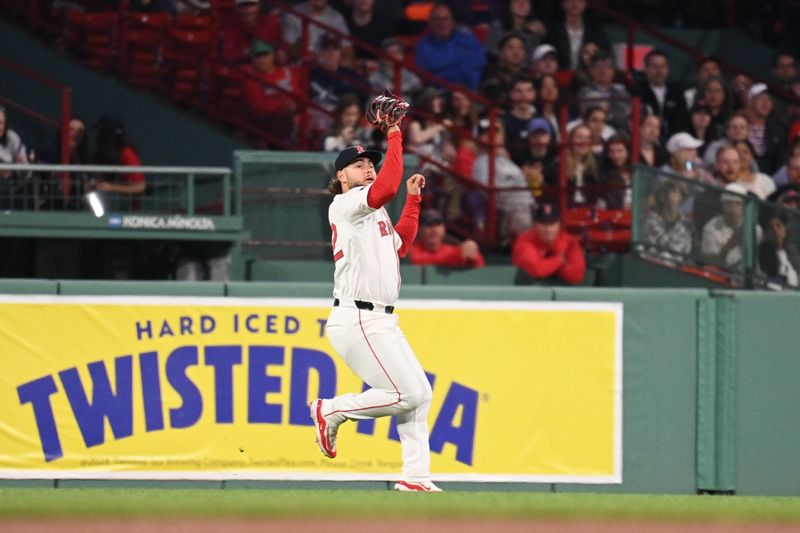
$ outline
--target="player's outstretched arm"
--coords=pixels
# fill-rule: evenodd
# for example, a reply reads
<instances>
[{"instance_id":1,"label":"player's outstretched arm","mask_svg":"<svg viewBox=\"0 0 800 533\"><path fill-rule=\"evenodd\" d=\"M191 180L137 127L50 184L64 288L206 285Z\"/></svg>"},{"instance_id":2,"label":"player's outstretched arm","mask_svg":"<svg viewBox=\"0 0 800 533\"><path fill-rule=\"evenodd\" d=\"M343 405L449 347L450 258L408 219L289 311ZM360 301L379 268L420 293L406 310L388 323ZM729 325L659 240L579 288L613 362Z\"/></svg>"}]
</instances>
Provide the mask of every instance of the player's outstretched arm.
<instances>
[{"instance_id":1,"label":"player's outstretched arm","mask_svg":"<svg viewBox=\"0 0 800 533\"><path fill-rule=\"evenodd\" d=\"M407 181L407 185L408 193L404 207L400 217L395 227L396 233L400 236L402 243L401 247L398 251L399 257L404 257L412 245L417 235L421 201L422 197L421 194L422 190L425 186L425 179L423 175L419 174L413 174Z\"/></svg>"},{"instance_id":2,"label":"player's outstretched arm","mask_svg":"<svg viewBox=\"0 0 800 533\"><path fill-rule=\"evenodd\" d=\"M399 126L409 107L408 103L388 93L377 97L369 104L366 114L367 120L376 127L387 133L388 143L388 148L383 165L367 195L367 203L372 209L377 209L384 205L394 197L399 189L403 173L402 144L402 134Z\"/></svg>"}]
</instances>

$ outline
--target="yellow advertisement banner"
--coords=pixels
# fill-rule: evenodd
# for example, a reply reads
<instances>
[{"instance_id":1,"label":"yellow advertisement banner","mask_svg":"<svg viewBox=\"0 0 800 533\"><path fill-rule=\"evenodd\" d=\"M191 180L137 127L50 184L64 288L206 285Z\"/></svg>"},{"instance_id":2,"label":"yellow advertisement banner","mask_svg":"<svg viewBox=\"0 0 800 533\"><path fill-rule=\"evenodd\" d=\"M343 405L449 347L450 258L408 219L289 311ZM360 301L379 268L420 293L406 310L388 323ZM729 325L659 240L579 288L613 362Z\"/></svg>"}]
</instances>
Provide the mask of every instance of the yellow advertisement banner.
<instances>
[{"instance_id":1,"label":"yellow advertisement banner","mask_svg":"<svg viewBox=\"0 0 800 533\"><path fill-rule=\"evenodd\" d=\"M338 456L333 461L320 455L307 407L309 400L362 390L365 386L335 354L323 332L331 301L318 299L0 296L0 478L286 479L395 480L400 470L400 445L393 419L366 420L342 424L337 442ZM429 420L433 480L621 483L622 305L610 303L511 302L402 300L398 310L400 325L432 383L433 399Z\"/></svg>"}]
</instances>

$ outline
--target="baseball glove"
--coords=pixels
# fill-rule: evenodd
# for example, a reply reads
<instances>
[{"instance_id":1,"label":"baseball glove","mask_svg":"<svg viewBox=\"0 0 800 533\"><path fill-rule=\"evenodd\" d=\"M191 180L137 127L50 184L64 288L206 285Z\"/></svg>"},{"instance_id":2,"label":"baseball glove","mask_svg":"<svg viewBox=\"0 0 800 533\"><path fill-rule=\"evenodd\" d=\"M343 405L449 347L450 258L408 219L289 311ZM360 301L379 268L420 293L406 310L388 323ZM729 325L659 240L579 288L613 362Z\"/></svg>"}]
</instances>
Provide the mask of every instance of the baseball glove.
<instances>
[{"instance_id":1,"label":"baseball glove","mask_svg":"<svg viewBox=\"0 0 800 533\"><path fill-rule=\"evenodd\" d=\"M375 127L385 132L392 126L399 124L409 109L409 104L405 101L388 91L383 94L378 96L373 99L367 107L365 114L367 121Z\"/></svg>"}]
</instances>

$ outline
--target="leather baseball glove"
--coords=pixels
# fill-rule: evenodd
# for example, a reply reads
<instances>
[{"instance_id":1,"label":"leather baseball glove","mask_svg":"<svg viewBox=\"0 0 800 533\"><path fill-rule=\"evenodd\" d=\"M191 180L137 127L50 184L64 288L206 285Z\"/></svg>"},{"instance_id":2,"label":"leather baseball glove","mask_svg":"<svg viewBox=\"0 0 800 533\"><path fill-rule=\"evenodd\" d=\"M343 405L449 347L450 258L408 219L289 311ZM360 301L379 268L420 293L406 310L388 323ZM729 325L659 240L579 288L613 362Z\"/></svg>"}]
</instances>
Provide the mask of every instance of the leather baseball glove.
<instances>
[{"instance_id":1,"label":"leather baseball glove","mask_svg":"<svg viewBox=\"0 0 800 533\"><path fill-rule=\"evenodd\" d=\"M398 125L409 109L408 103L387 90L381 95L374 98L367 107L365 114L367 121L375 127L385 132L393 125Z\"/></svg>"}]
</instances>

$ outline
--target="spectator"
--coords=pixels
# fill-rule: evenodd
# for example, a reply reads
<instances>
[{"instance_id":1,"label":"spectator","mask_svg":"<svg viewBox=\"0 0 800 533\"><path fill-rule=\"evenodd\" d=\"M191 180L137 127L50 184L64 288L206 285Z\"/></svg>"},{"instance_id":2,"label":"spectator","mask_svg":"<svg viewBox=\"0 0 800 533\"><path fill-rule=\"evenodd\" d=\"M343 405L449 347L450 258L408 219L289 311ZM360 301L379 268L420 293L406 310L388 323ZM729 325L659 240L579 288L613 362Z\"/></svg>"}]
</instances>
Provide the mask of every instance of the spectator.
<instances>
[{"instance_id":1,"label":"spectator","mask_svg":"<svg viewBox=\"0 0 800 533\"><path fill-rule=\"evenodd\" d=\"M643 112L659 116L662 120L662 140L666 140L672 134L678 132L686 120L687 108L684 98L677 86L667 81L669 76L669 63L666 55L662 50L654 49L645 56L645 79L638 84L636 92L642 98Z\"/></svg>"},{"instance_id":2,"label":"spectator","mask_svg":"<svg viewBox=\"0 0 800 533\"><path fill-rule=\"evenodd\" d=\"M722 145L731 144L740 141L748 140L748 135L750 122L748 116L743 112L735 112L728 120L726 124L723 137L714 141L706 147L703 157L705 167L710 169L714 167L717 152Z\"/></svg>"},{"instance_id":3,"label":"spectator","mask_svg":"<svg viewBox=\"0 0 800 533\"><path fill-rule=\"evenodd\" d=\"M356 94L363 100L368 89L361 76L352 69L343 65L343 51L339 38L324 34L321 39L315 65L311 68L309 88L312 101L324 109L330 112L334 111L341 96L345 94ZM310 115L311 129L319 131L329 128L332 124L332 120L329 114L312 108Z\"/></svg>"},{"instance_id":4,"label":"spectator","mask_svg":"<svg viewBox=\"0 0 800 533\"><path fill-rule=\"evenodd\" d=\"M373 148L372 129L363 128L360 123L363 112L358 97L352 94L345 94L340 98L336 109L334 126L324 134L322 150L326 152L339 152L352 145L363 145L370 149Z\"/></svg>"},{"instance_id":5,"label":"spectator","mask_svg":"<svg viewBox=\"0 0 800 533\"><path fill-rule=\"evenodd\" d=\"M172 10L177 14L187 14L196 16L209 12L211 8L211 3L207 0L170 0L172 6Z\"/></svg>"},{"instance_id":6,"label":"spectator","mask_svg":"<svg viewBox=\"0 0 800 533\"><path fill-rule=\"evenodd\" d=\"M728 94L728 90L723 79L719 77L714 76L707 79L700 87L694 100L702 100L711 111L712 121L712 128L717 128L721 130L724 127L732 113L732 105L731 98Z\"/></svg>"},{"instance_id":7,"label":"spectator","mask_svg":"<svg viewBox=\"0 0 800 533\"><path fill-rule=\"evenodd\" d=\"M655 193L653 209L649 211L645 219L644 230L644 242L654 247L656 254L669 259L688 256L691 252L694 232L691 221L681 212L680 207L686 199L687 193L686 188L681 182L671 179L664 179L658 186Z\"/></svg>"},{"instance_id":8,"label":"spectator","mask_svg":"<svg viewBox=\"0 0 800 533\"><path fill-rule=\"evenodd\" d=\"M701 248L704 258L711 263L728 268L735 269L742 269L742 242L743 232L747 229L743 227L744 217L744 205L747 191L741 184L731 183L725 186L725 192L721 195L722 214L715 216L703 226ZM762 232L760 226L755 225L756 242L760 242Z\"/></svg>"},{"instance_id":9,"label":"spectator","mask_svg":"<svg viewBox=\"0 0 800 533\"><path fill-rule=\"evenodd\" d=\"M82 118L73 115L68 122L68 144L66 157L62 159L61 131L55 136L53 145L49 153L43 155L42 161L60 165L65 158L68 165L86 165L91 164L88 139L85 122ZM42 184L42 195L46 197L49 209L64 210L74 210L78 209L83 190L83 183L88 182L88 173L65 173L58 177L53 176L47 182Z\"/></svg>"},{"instance_id":10,"label":"spectator","mask_svg":"<svg viewBox=\"0 0 800 533\"><path fill-rule=\"evenodd\" d=\"M741 170L741 159L738 151L732 144L725 144L718 150L714 167L714 175L708 183L722 188L737 181ZM693 224L696 231L701 232L707 221L719 213L719 203L720 197L717 189L707 187L700 190L695 190L693 196L687 200L687 207L691 207ZM696 242L700 242L702 235L698 234Z\"/></svg>"},{"instance_id":11,"label":"spectator","mask_svg":"<svg viewBox=\"0 0 800 533\"><path fill-rule=\"evenodd\" d=\"M420 228L419 235L410 250L410 263L414 265L433 265L454 268L479 268L485 266L485 261L476 242L469 238L459 245L446 242L446 230L443 215L435 209L427 209L420 216L419 224Z\"/></svg>"},{"instance_id":12,"label":"spectator","mask_svg":"<svg viewBox=\"0 0 800 533\"><path fill-rule=\"evenodd\" d=\"M547 30L542 22L533 11L532 0L506 0L503 4L503 11L501 17L491 21L489 28L486 44L487 52L490 57L497 57L501 43L507 35L514 33L520 35L524 42L525 56L525 68L530 67L533 51L545 35Z\"/></svg>"},{"instance_id":13,"label":"spectator","mask_svg":"<svg viewBox=\"0 0 800 533\"><path fill-rule=\"evenodd\" d=\"M584 124L589 127L592 134L592 150L595 155L600 155L603 151L605 141L618 132L607 124L608 112L605 106L595 105L586 108L580 120ZM577 121L567 126L571 129Z\"/></svg>"},{"instance_id":14,"label":"spectator","mask_svg":"<svg viewBox=\"0 0 800 533\"><path fill-rule=\"evenodd\" d=\"M773 55L772 70L772 82L781 90L788 94L793 94L793 87L798 81L798 70L796 60L793 54L788 51L782 50ZM774 100L773 105L774 116L781 128L785 130L789 128L791 119L789 111L789 106L787 102L781 98Z\"/></svg>"},{"instance_id":15,"label":"spectator","mask_svg":"<svg viewBox=\"0 0 800 533\"><path fill-rule=\"evenodd\" d=\"M528 123L528 135L527 139L528 149L520 165L522 170L535 197L539 197L544 194L545 172L553 163L557 156L557 152L554 143L555 137L553 127L547 119L537 116Z\"/></svg>"},{"instance_id":16,"label":"spectator","mask_svg":"<svg viewBox=\"0 0 800 533\"><path fill-rule=\"evenodd\" d=\"M528 125L537 113L534 105L536 94L533 80L527 77L519 77L514 80L509 94L510 108L502 117L504 128L506 132L506 146L512 159L517 165L521 165L523 159L528 149Z\"/></svg>"},{"instance_id":17,"label":"spectator","mask_svg":"<svg viewBox=\"0 0 800 533\"><path fill-rule=\"evenodd\" d=\"M532 72L535 80L539 80L548 75L555 75L558 71L558 59L557 50L551 44L540 44L535 49L532 56Z\"/></svg>"},{"instance_id":18,"label":"spectator","mask_svg":"<svg viewBox=\"0 0 800 533\"><path fill-rule=\"evenodd\" d=\"M787 134L772 114L772 99L765 84L757 83L750 88L749 95L749 104L747 111L750 122L748 134L748 139L755 150L756 156L756 162L760 171L770 174L776 172L783 162L785 157L785 149Z\"/></svg>"},{"instance_id":19,"label":"spectator","mask_svg":"<svg viewBox=\"0 0 800 533\"><path fill-rule=\"evenodd\" d=\"M528 187L527 180L521 169L511 161L505 147L505 134L502 124L498 121L493 138L489 133L489 119L480 119L478 126L478 138L480 142L477 155L473 165L472 175L476 182L489 186L489 165L490 157L486 147L490 146L494 148L494 187L501 190L495 194L497 210L500 218L499 232L500 242L511 242L516 235L529 228L532 224L531 209L534 204L534 199ZM508 191L503 191L503 189L515 189Z\"/></svg>"},{"instance_id":20,"label":"spectator","mask_svg":"<svg viewBox=\"0 0 800 533\"><path fill-rule=\"evenodd\" d=\"M752 145L747 141L737 141L734 145L739 153L740 165L740 171L736 181L744 186L750 192L757 196L759 199L764 200L776 190L776 185L770 176L766 174L752 170L752 165L755 154Z\"/></svg>"},{"instance_id":21,"label":"spectator","mask_svg":"<svg viewBox=\"0 0 800 533\"><path fill-rule=\"evenodd\" d=\"M524 75L525 52L523 40L519 34L512 33L507 35L501 43L498 60L488 63L481 76L480 92L496 106L504 107L509 105L509 95L514 81ZM531 90L533 85L531 81Z\"/></svg>"},{"instance_id":22,"label":"spectator","mask_svg":"<svg viewBox=\"0 0 800 533\"><path fill-rule=\"evenodd\" d=\"M669 158L669 154L661 144L660 138L661 124L661 119L654 115L645 115L642 120L640 130L640 157L641 163L653 167L660 168L666 164Z\"/></svg>"},{"instance_id":23,"label":"spectator","mask_svg":"<svg viewBox=\"0 0 800 533\"><path fill-rule=\"evenodd\" d=\"M480 81L481 73L486 63L484 47L470 31L456 29L452 10L446 3L437 1L432 8L429 23L429 32L417 44L415 54L416 65L421 68L456 85L464 85L472 90L476 90Z\"/></svg>"},{"instance_id":24,"label":"spectator","mask_svg":"<svg viewBox=\"0 0 800 533\"><path fill-rule=\"evenodd\" d=\"M294 7L295 11L310 18L311 20L331 27L340 33L349 37L350 33L344 17L340 12L328 5L328 0L306 0ZM300 17L286 13L283 19L283 38L291 58L300 59L304 54L301 47L303 21ZM305 54L313 54L319 51L323 36L328 35L332 38L339 40L341 36L327 32L316 24L309 24L307 47ZM349 64L353 56L353 51L349 41L344 47L345 64Z\"/></svg>"},{"instance_id":25,"label":"spectator","mask_svg":"<svg viewBox=\"0 0 800 533\"><path fill-rule=\"evenodd\" d=\"M96 150L93 162L100 165L141 167L141 162L138 154L128 138L122 120L116 117L107 115L102 117L93 125L96 129ZM142 194L146 187L144 174L140 172L131 172L122 174L111 174L107 177L91 181L87 184L87 188L94 191L118 193L133 198ZM138 209L138 200L132 200L126 205L133 209Z\"/></svg>"},{"instance_id":26,"label":"spectator","mask_svg":"<svg viewBox=\"0 0 800 533\"><path fill-rule=\"evenodd\" d=\"M446 113L446 117L452 124L451 130L454 136L454 142L458 145L466 139L471 138L473 132L478 123L478 106L472 100L468 94L460 90L454 90L449 94L450 98Z\"/></svg>"},{"instance_id":27,"label":"spectator","mask_svg":"<svg viewBox=\"0 0 800 533\"><path fill-rule=\"evenodd\" d=\"M698 148L698 156L703 157L706 149L713 141L719 138L721 131L716 129L712 124L711 110L705 104L702 100L697 100L690 110L688 126L683 130L704 143Z\"/></svg>"},{"instance_id":28,"label":"spectator","mask_svg":"<svg viewBox=\"0 0 800 533\"><path fill-rule=\"evenodd\" d=\"M452 142L448 129L450 122L444 118L444 111L445 97L442 91L433 87L428 87L420 93L416 110L408 126L407 144L410 152L436 159L441 159L446 150L445 145Z\"/></svg>"},{"instance_id":29,"label":"spectator","mask_svg":"<svg viewBox=\"0 0 800 533\"><path fill-rule=\"evenodd\" d=\"M661 169L663 170L676 173L690 179L694 179L705 182L711 182L712 178L704 169L698 154L697 149L702 145L702 141L684 132L680 132L671 136L667 143L666 148L670 156L669 162Z\"/></svg>"},{"instance_id":30,"label":"spectator","mask_svg":"<svg viewBox=\"0 0 800 533\"><path fill-rule=\"evenodd\" d=\"M577 124L569 133L569 146L566 152L567 161L566 166L568 191L569 196L567 202L569 206L584 206L590 204L590 197L586 189L596 184L598 180L597 173L597 163L592 150L592 136L591 131L585 124ZM554 192L559 184L559 174L560 168L559 159L555 159L546 172L546 183ZM554 200L553 196L548 196Z\"/></svg>"},{"instance_id":31,"label":"spectator","mask_svg":"<svg viewBox=\"0 0 800 533\"><path fill-rule=\"evenodd\" d=\"M603 156L598 175L598 187L591 195L596 198L595 206L601 209L630 209L632 202L632 163L630 155L629 142L628 138L622 134L615 134L606 141L603 152Z\"/></svg>"},{"instance_id":32,"label":"spectator","mask_svg":"<svg viewBox=\"0 0 800 533\"><path fill-rule=\"evenodd\" d=\"M576 285L583 281L587 269L583 250L575 237L562 230L559 212L555 204L544 203L536 208L534 228L519 235L514 242L512 252L512 263L536 279L556 279L568 284Z\"/></svg>"},{"instance_id":33,"label":"spectator","mask_svg":"<svg viewBox=\"0 0 800 533\"><path fill-rule=\"evenodd\" d=\"M401 96L406 100L413 104L413 97L422 89L423 85L419 77L413 72L401 66L405 63L405 49L401 42L394 38L388 38L381 42L381 48L387 57L381 57L378 62L378 68L369 75L369 82L373 92L380 93L387 89ZM395 84L395 70L399 64L401 68L401 85L399 89Z\"/></svg>"},{"instance_id":34,"label":"spectator","mask_svg":"<svg viewBox=\"0 0 800 533\"><path fill-rule=\"evenodd\" d=\"M552 128L553 141L560 142L559 119L560 108L562 104L562 100L561 89L555 77L551 74L546 74L539 78L537 89L538 99L536 104L538 115L548 121Z\"/></svg>"},{"instance_id":35,"label":"spectator","mask_svg":"<svg viewBox=\"0 0 800 533\"><path fill-rule=\"evenodd\" d=\"M579 52L582 44L587 41L592 41L598 44L601 48L608 49L608 41L602 29L593 25L589 20L586 0L562 0L563 20L548 29L547 41L557 48L559 55L559 65L562 70L576 70L579 64Z\"/></svg>"},{"instance_id":36,"label":"spectator","mask_svg":"<svg viewBox=\"0 0 800 533\"><path fill-rule=\"evenodd\" d=\"M301 95L301 88L295 75L287 66L276 66L274 47L269 43L261 40L255 40L251 47L251 64L245 68L246 77L243 86L243 90L248 109L252 117L267 133L290 142L294 134L294 117L296 105L292 95Z\"/></svg>"},{"instance_id":37,"label":"spectator","mask_svg":"<svg viewBox=\"0 0 800 533\"><path fill-rule=\"evenodd\" d=\"M609 112L608 123L618 131L627 131L629 127L628 120L630 113L630 97L624 86L614 82L615 69L613 57L607 52L599 51L592 56L590 67L591 83L578 92L578 101L581 115L589 106L602 105L607 107ZM567 2L580 0L564 0Z\"/></svg>"},{"instance_id":38,"label":"spectator","mask_svg":"<svg viewBox=\"0 0 800 533\"><path fill-rule=\"evenodd\" d=\"M779 287L798 287L798 275L794 265L790 262L786 247L788 219L786 211L773 210L765 226L766 230L764 235L764 239L758 246L758 262L759 270L767 276L770 282L777 283Z\"/></svg>"},{"instance_id":39,"label":"spectator","mask_svg":"<svg viewBox=\"0 0 800 533\"><path fill-rule=\"evenodd\" d=\"M600 51L600 47L595 41L585 41L581 46L579 64L573 73L570 82L570 86L572 93L576 94L584 87L591 83L591 78L589 73L591 60L594 54Z\"/></svg>"},{"instance_id":40,"label":"spectator","mask_svg":"<svg viewBox=\"0 0 800 533\"><path fill-rule=\"evenodd\" d=\"M780 168L773 176L773 181L777 187L781 187L791 182L800 185L800 154L800 137L796 137L791 144L787 163ZM790 167L792 179L790 181Z\"/></svg>"},{"instance_id":41,"label":"spectator","mask_svg":"<svg viewBox=\"0 0 800 533\"><path fill-rule=\"evenodd\" d=\"M274 50L278 50L282 41L281 36L281 30L278 18L274 15L261 13L258 0L236 0L235 7L235 17L222 27L221 35L221 56L223 61L230 64L248 64L250 59L250 50L254 40L260 40L271 44Z\"/></svg>"},{"instance_id":42,"label":"spectator","mask_svg":"<svg viewBox=\"0 0 800 533\"><path fill-rule=\"evenodd\" d=\"M719 61L715 56L706 56L699 61L696 67L695 74L696 82L694 86L685 90L683 94L686 101L686 107L691 108L697 95L699 89L710 77L720 77L722 73Z\"/></svg>"},{"instance_id":43,"label":"spectator","mask_svg":"<svg viewBox=\"0 0 800 533\"><path fill-rule=\"evenodd\" d=\"M737 112L747 108L749 97L749 91L754 83L752 79L747 75L743 73L738 73L733 77L731 84L731 88L733 95L733 109Z\"/></svg>"},{"instance_id":44,"label":"spectator","mask_svg":"<svg viewBox=\"0 0 800 533\"><path fill-rule=\"evenodd\" d=\"M383 8L381 13L376 13L376 0L352 0L352 5L346 20L350 33L353 37L376 48L380 47L384 41L397 33L398 21L389 15ZM375 61L375 54L360 46L355 46L355 59Z\"/></svg>"},{"instance_id":45,"label":"spectator","mask_svg":"<svg viewBox=\"0 0 800 533\"><path fill-rule=\"evenodd\" d=\"M9 128L6 109L0 104L0 163L11 164L29 163L29 158L26 147L17 133ZM0 208L5 210L21 208L25 199L16 197L28 195L24 192L27 182L21 174L10 171L0 171Z\"/></svg>"}]
</instances>

